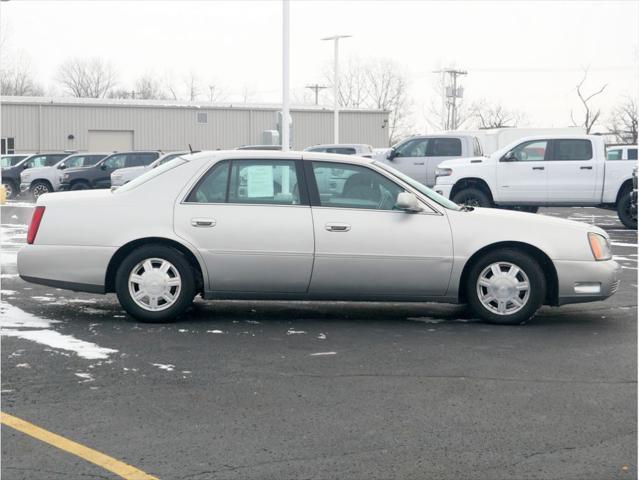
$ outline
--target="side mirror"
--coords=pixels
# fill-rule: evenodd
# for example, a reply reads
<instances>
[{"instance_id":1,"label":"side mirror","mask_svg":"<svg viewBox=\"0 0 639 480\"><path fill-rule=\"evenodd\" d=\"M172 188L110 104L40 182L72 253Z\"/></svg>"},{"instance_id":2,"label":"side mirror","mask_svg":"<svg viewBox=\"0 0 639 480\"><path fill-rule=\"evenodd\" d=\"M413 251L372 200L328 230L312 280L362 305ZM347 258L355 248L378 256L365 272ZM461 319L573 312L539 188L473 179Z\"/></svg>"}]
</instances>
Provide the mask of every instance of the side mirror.
<instances>
[{"instance_id":1,"label":"side mirror","mask_svg":"<svg viewBox=\"0 0 639 480\"><path fill-rule=\"evenodd\" d=\"M396 150L393 148L392 147L390 151L387 155L387 159L391 161L397 156Z\"/></svg>"},{"instance_id":2,"label":"side mirror","mask_svg":"<svg viewBox=\"0 0 639 480\"><path fill-rule=\"evenodd\" d=\"M106 170L107 168L107 167L106 163L102 163L104 164L101 164L100 168L102 169L100 170Z\"/></svg>"},{"instance_id":3,"label":"side mirror","mask_svg":"<svg viewBox=\"0 0 639 480\"><path fill-rule=\"evenodd\" d=\"M23 167L21 168L26 169L31 167L26 163L21 166Z\"/></svg>"},{"instance_id":4,"label":"side mirror","mask_svg":"<svg viewBox=\"0 0 639 480\"><path fill-rule=\"evenodd\" d=\"M59 169L63 170L67 168L67 166L63 163L59 165L58 168Z\"/></svg>"},{"instance_id":5,"label":"side mirror","mask_svg":"<svg viewBox=\"0 0 639 480\"><path fill-rule=\"evenodd\" d=\"M398 209L403 210L407 212L413 213L417 212L422 211L422 207L420 206L419 202L414 194L407 192L402 192L398 194L395 206Z\"/></svg>"},{"instance_id":6,"label":"side mirror","mask_svg":"<svg viewBox=\"0 0 639 480\"><path fill-rule=\"evenodd\" d=\"M513 152L514 151L509 151L499 160L502 162L513 162L517 160Z\"/></svg>"}]
</instances>

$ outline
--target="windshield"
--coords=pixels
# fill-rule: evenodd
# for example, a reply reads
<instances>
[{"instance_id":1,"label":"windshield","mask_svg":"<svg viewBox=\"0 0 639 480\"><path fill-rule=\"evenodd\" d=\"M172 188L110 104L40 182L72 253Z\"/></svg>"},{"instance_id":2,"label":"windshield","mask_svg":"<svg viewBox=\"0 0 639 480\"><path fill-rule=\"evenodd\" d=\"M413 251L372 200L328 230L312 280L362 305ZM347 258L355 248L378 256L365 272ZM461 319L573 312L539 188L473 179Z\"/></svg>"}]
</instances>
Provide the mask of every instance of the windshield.
<instances>
[{"instance_id":1,"label":"windshield","mask_svg":"<svg viewBox=\"0 0 639 480\"><path fill-rule=\"evenodd\" d=\"M129 191L135 188L139 185L151 179L160 175L165 172L183 164L188 162L181 157L177 157L155 168L149 170L143 174L137 177L116 190L116 193Z\"/></svg>"},{"instance_id":2,"label":"windshield","mask_svg":"<svg viewBox=\"0 0 639 480\"><path fill-rule=\"evenodd\" d=\"M460 206L413 179L386 164L374 160L373 164L385 170L394 176L405 182L425 196L446 208L458 211L462 209Z\"/></svg>"},{"instance_id":3,"label":"windshield","mask_svg":"<svg viewBox=\"0 0 639 480\"><path fill-rule=\"evenodd\" d=\"M16 165L25 158L26 158L26 155L24 156L17 155L19 156L11 155L5 155L7 156L2 156L0 160L0 165L3 169L4 168L12 167Z\"/></svg>"},{"instance_id":4,"label":"windshield","mask_svg":"<svg viewBox=\"0 0 639 480\"><path fill-rule=\"evenodd\" d=\"M68 168L76 168L92 166L105 157L107 155L78 155L76 156L68 157L57 163L58 168L62 163Z\"/></svg>"}]
</instances>

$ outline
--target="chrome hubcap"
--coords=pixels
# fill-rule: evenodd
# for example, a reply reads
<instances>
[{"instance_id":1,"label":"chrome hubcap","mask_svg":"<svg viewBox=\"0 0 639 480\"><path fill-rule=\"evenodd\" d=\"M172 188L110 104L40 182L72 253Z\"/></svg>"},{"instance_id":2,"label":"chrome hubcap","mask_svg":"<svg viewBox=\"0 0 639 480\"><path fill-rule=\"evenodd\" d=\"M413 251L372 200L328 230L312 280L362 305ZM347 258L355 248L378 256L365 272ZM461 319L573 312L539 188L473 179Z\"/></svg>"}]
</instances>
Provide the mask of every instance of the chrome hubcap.
<instances>
[{"instance_id":1,"label":"chrome hubcap","mask_svg":"<svg viewBox=\"0 0 639 480\"><path fill-rule=\"evenodd\" d=\"M479 300L486 309L493 313L500 315L510 315L515 313L522 309L526 304L530 295L530 282L525 272L515 264L508 262L496 262L486 267L479 276L477 283L477 292Z\"/></svg>"},{"instance_id":2,"label":"chrome hubcap","mask_svg":"<svg viewBox=\"0 0 639 480\"><path fill-rule=\"evenodd\" d=\"M33 195L36 199L41 195L47 193L49 193L49 189L45 185L39 184L40 185L36 185L33 189Z\"/></svg>"},{"instance_id":3,"label":"chrome hubcap","mask_svg":"<svg viewBox=\"0 0 639 480\"><path fill-rule=\"evenodd\" d=\"M129 291L132 298L135 303L142 308L149 311L162 311L172 306L177 300L179 296L182 282L177 268L167 260L159 258L151 258L138 263L131 271L129 278Z\"/></svg>"}]
</instances>

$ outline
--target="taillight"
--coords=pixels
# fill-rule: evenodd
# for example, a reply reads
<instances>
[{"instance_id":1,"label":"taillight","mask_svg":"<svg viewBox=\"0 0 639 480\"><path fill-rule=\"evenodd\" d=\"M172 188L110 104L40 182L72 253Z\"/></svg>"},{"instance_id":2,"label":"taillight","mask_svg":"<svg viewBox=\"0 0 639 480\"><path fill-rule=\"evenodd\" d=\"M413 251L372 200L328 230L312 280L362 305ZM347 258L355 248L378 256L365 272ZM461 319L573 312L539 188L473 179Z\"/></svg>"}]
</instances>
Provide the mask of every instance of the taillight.
<instances>
[{"instance_id":1,"label":"taillight","mask_svg":"<svg viewBox=\"0 0 639 480\"><path fill-rule=\"evenodd\" d=\"M44 214L45 208L44 206L37 206L34 211L32 217L31 221L28 228L27 237L27 244L33 244L39 228L42 218Z\"/></svg>"}]
</instances>

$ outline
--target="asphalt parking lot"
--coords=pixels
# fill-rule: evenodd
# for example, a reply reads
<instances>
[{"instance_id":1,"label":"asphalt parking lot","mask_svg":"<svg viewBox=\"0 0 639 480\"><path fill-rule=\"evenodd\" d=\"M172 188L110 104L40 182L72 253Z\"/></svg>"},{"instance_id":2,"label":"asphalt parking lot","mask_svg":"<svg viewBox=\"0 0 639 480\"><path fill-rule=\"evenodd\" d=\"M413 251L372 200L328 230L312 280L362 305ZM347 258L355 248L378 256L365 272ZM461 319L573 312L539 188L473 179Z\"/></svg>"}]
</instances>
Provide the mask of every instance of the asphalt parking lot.
<instances>
[{"instance_id":1,"label":"asphalt parking lot","mask_svg":"<svg viewBox=\"0 0 639 480\"><path fill-rule=\"evenodd\" d=\"M166 325L139 324L126 317L114 297L75 293L26 283L16 276L16 253L25 240L31 206L19 203L2 207L2 411L130 465L154 477L165 479L385 479L389 478L520 479L631 479L637 476L637 233L623 228L614 212L591 208L542 209L540 213L594 223L610 232L614 255L624 268L619 293L604 302L542 309L534 321L515 327L485 325L474 320L462 305L409 304L198 302L184 321ZM115 474L3 424L2 429L2 479L30 479L120 478Z\"/></svg>"}]
</instances>

